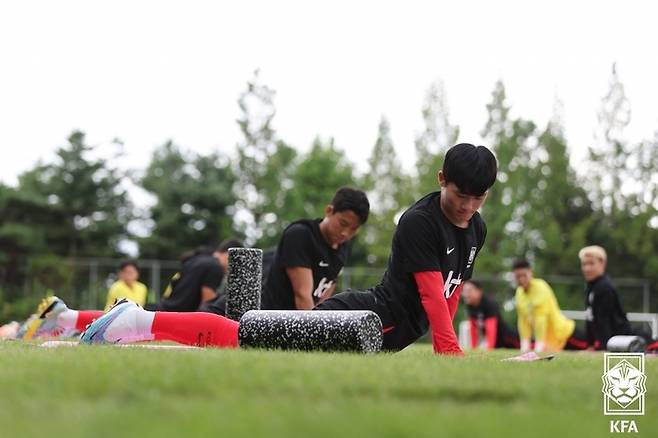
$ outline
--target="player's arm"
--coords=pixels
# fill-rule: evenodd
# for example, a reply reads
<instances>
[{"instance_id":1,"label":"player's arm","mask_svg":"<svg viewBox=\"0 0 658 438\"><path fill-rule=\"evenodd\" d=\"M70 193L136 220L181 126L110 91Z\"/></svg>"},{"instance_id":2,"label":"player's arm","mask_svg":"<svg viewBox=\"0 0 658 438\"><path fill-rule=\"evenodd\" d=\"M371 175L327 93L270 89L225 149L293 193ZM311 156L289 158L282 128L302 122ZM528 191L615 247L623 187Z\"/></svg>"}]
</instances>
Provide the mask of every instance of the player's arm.
<instances>
[{"instance_id":1,"label":"player's arm","mask_svg":"<svg viewBox=\"0 0 658 438\"><path fill-rule=\"evenodd\" d=\"M470 316L469 321L470 328L471 346L473 349L477 348L479 339L479 331L476 318Z\"/></svg>"},{"instance_id":2,"label":"player's arm","mask_svg":"<svg viewBox=\"0 0 658 438\"><path fill-rule=\"evenodd\" d=\"M414 272L414 277L417 284L423 307L427 315L431 330L434 352L440 354L463 355L463 352L459 346L453 326L448 303L443 295L444 282L440 272L436 271L425 271L421 272Z\"/></svg>"},{"instance_id":3,"label":"player's arm","mask_svg":"<svg viewBox=\"0 0 658 438\"><path fill-rule=\"evenodd\" d=\"M493 316L485 319L484 322L484 326L485 334L487 349L491 350L495 348L497 341L498 317Z\"/></svg>"},{"instance_id":4,"label":"player's arm","mask_svg":"<svg viewBox=\"0 0 658 438\"><path fill-rule=\"evenodd\" d=\"M215 290L207 286L202 286L201 289L201 304L214 300L217 296L217 294Z\"/></svg>"},{"instance_id":5,"label":"player's arm","mask_svg":"<svg viewBox=\"0 0 658 438\"><path fill-rule=\"evenodd\" d=\"M517 306L517 326L519 334L520 342L520 346L522 351L530 351L530 341L532 334L532 325L530 324L529 317L528 313L524 305L520 301L519 294L517 291L517 300L516 298Z\"/></svg>"},{"instance_id":6,"label":"player's arm","mask_svg":"<svg viewBox=\"0 0 658 438\"><path fill-rule=\"evenodd\" d=\"M313 289L313 277L311 269L303 267L289 267L285 269L287 275L290 280L294 296L295 308L298 310L311 310L314 306L312 295Z\"/></svg>"},{"instance_id":7,"label":"player's arm","mask_svg":"<svg viewBox=\"0 0 658 438\"><path fill-rule=\"evenodd\" d=\"M217 298L217 289L221 282L224 275L223 269L217 261L206 267L206 268L201 279L201 289L200 294L201 294L199 306L204 304Z\"/></svg>"},{"instance_id":8,"label":"player's arm","mask_svg":"<svg viewBox=\"0 0 658 438\"><path fill-rule=\"evenodd\" d=\"M108 292L105 310L106 311L113 305L118 296L119 289L116 283L110 287L110 288Z\"/></svg>"}]
</instances>

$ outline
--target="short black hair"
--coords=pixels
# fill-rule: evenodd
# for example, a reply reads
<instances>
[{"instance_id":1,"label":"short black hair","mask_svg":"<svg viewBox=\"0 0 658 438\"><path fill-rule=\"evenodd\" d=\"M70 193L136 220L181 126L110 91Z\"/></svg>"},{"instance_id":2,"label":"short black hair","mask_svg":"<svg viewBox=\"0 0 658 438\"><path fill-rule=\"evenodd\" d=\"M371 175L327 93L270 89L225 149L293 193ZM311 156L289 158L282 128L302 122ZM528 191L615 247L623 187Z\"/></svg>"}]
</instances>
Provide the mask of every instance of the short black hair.
<instances>
[{"instance_id":1,"label":"short black hair","mask_svg":"<svg viewBox=\"0 0 658 438\"><path fill-rule=\"evenodd\" d=\"M136 261L134 260L124 260L126 261L122 261L119 266L119 271L123 271L123 269L129 266L130 266L134 267L138 272L139 270L139 268Z\"/></svg>"},{"instance_id":2,"label":"short black hair","mask_svg":"<svg viewBox=\"0 0 658 438\"><path fill-rule=\"evenodd\" d=\"M220 243L216 249L216 251L221 253L226 252L228 252L229 247L230 248L240 248L244 247L243 242L235 237L231 237L224 240Z\"/></svg>"},{"instance_id":3,"label":"short black hair","mask_svg":"<svg viewBox=\"0 0 658 438\"><path fill-rule=\"evenodd\" d=\"M341 187L335 194L331 202L331 204L335 213L343 211L352 211L359 217L361 224L366 223L369 215L370 205L366 194L360 190L348 187Z\"/></svg>"},{"instance_id":4,"label":"short black hair","mask_svg":"<svg viewBox=\"0 0 658 438\"><path fill-rule=\"evenodd\" d=\"M473 279L468 279L470 280L466 280L465 283L471 283L476 288L480 290L483 290L483 286L481 282L477 280Z\"/></svg>"},{"instance_id":5,"label":"short black hair","mask_svg":"<svg viewBox=\"0 0 658 438\"><path fill-rule=\"evenodd\" d=\"M446 153L443 165L442 170L446 183L454 183L462 193L470 195L481 196L490 188L494 185L497 175L497 162L495 157L491 151L483 146L477 146L467 143L460 143L449 149Z\"/></svg>"},{"instance_id":6,"label":"short black hair","mask_svg":"<svg viewBox=\"0 0 658 438\"><path fill-rule=\"evenodd\" d=\"M531 267L530 263L525 259L518 259L513 262L512 266L512 270L521 269L530 269Z\"/></svg>"}]
</instances>

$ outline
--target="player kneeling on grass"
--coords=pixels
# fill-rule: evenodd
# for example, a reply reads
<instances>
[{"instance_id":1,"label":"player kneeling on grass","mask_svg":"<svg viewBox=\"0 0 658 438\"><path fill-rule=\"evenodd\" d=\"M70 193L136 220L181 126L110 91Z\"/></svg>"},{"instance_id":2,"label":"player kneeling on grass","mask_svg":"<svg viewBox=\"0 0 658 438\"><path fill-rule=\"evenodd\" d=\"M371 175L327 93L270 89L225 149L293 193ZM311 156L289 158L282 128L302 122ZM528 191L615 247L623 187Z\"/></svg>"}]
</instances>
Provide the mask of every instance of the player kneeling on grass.
<instances>
[{"instance_id":1,"label":"player kneeling on grass","mask_svg":"<svg viewBox=\"0 0 658 438\"><path fill-rule=\"evenodd\" d=\"M496 348L513 348L518 349L520 345L519 336L516 329L508 325L502 317L499 306L493 298L484 294L482 283L472 279L465 282L463 288L462 295L469 318L471 341L471 347L474 348L482 347L488 350Z\"/></svg>"},{"instance_id":2,"label":"player kneeling on grass","mask_svg":"<svg viewBox=\"0 0 658 438\"><path fill-rule=\"evenodd\" d=\"M398 351L411 344L431 329L434 351L438 353L462 355L452 323L457 309L463 281L471 278L476 258L484 243L487 228L478 211L496 179L497 164L494 156L486 147L460 143L447 151L438 179L441 190L424 196L402 215L394 235L388 268L379 284L364 293L348 292L336 295L319 304L314 310L372 310L380 317L384 330L383 350ZM123 301L93 323L80 339L84 343L123 342L157 339L173 340L184 344L235 347L238 342L238 323L214 314L204 313L183 313L149 312L130 302Z\"/></svg>"},{"instance_id":3,"label":"player kneeling on grass","mask_svg":"<svg viewBox=\"0 0 658 438\"><path fill-rule=\"evenodd\" d=\"M559 351L563 349L586 349L588 345L584 335L576 330L575 322L565 317L561 312L555 295L549 284L542 279L534 278L529 262L525 260L516 260L513 265L513 273L518 286L515 297L521 348L522 352L529 351L531 347L531 338L535 338L534 348L536 352L549 351Z\"/></svg>"}]
</instances>

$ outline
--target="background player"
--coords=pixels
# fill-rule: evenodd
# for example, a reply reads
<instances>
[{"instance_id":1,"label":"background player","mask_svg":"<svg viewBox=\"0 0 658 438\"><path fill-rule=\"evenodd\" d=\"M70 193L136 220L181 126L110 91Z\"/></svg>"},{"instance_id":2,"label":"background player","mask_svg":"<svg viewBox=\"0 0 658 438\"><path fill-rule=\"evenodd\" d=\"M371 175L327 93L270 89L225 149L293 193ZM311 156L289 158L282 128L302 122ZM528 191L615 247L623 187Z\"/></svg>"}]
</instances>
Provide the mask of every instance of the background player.
<instances>
[{"instance_id":1,"label":"background player","mask_svg":"<svg viewBox=\"0 0 658 438\"><path fill-rule=\"evenodd\" d=\"M366 194L362 191L351 188L341 188L335 194L329 205L325 206L324 219L303 219L292 223L284 231L276 249L273 261L265 279L262 297L262 309L309 310L332 295L335 289L337 278L351 253L352 240L361 227L368 219L370 207Z\"/></svg>"},{"instance_id":2,"label":"background player","mask_svg":"<svg viewBox=\"0 0 658 438\"><path fill-rule=\"evenodd\" d=\"M493 298L485 294L481 283L472 279L464 282L462 295L469 318L471 341L471 347L476 348L482 344L486 349L490 350L496 348L513 348L518 349L520 346L519 336L516 329L508 325L502 317L499 306Z\"/></svg>"},{"instance_id":3,"label":"background player","mask_svg":"<svg viewBox=\"0 0 658 438\"><path fill-rule=\"evenodd\" d=\"M555 295L549 284L542 279L535 278L528 260L518 260L513 263L513 273L518 285L515 295L521 351L529 351L531 347L531 341L534 336L534 348L535 352L550 351L559 351L563 349L583 349L587 348L585 336L577 331L574 321L565 317L561 312Z\"/></svg>"},{"instance_id":4,"label":"background player","mask_svg":"<svg viewBox=\"0 0 658 438\"><path fill-rule=\"evenodd\" d=\"M118 274L119 278L109 289L105 308L106 311L118 300L122 298L127 298L142 306L146 305L146 301L148 294L147 287L142 283L138 281L139 277L139 269L136 261L124 261L119 267Z\"/></svg>"}]
</instances>

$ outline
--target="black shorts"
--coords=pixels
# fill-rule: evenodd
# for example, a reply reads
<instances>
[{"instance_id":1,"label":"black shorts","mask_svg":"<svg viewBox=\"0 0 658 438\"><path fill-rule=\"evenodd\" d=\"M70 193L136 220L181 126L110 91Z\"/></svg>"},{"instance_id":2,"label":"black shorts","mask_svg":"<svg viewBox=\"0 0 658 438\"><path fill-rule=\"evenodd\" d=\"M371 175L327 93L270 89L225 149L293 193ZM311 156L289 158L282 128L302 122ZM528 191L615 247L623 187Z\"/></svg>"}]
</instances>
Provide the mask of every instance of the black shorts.
<instances>
[{"instance_id":1,"label":"black shorts","mask_svg":"<svg viewBox=\"0 0 658 438\"><path fill-rule=\"evenodd\" d=\"M369 292L344 292L337 294L316 306L313 310L370 310L378 315L382 323L384 335L382 350L387 351L400 351L417 340L423 334L418 334L418 330L415 330L408 321L396 321L387 305L382 301L377 299L374 294Z\"/></svg>"}]
</instances>

